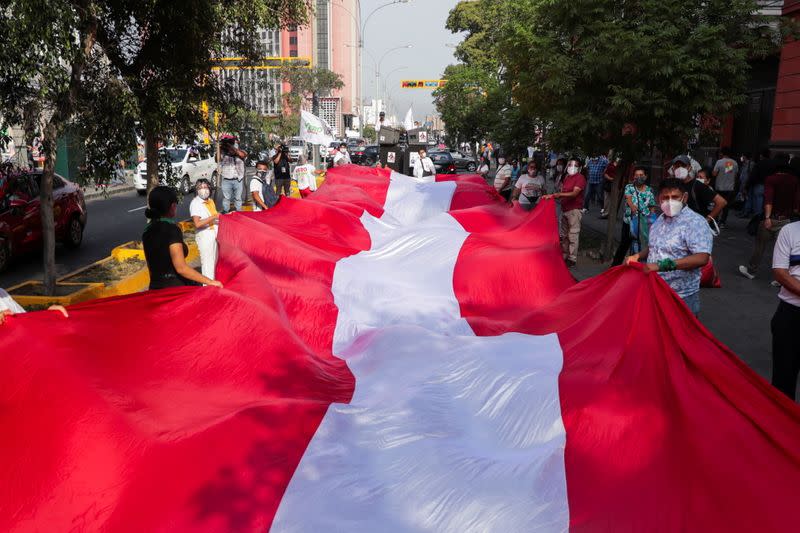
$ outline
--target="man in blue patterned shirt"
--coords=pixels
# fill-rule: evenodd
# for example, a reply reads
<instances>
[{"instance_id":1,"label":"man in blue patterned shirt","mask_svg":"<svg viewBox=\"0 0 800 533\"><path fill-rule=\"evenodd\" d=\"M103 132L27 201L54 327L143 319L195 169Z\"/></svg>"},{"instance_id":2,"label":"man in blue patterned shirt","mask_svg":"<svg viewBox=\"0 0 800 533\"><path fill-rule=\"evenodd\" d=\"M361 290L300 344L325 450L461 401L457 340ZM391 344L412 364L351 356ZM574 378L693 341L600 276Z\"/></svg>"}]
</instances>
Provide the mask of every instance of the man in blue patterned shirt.
<instances>
[{"instance_id":1,"label":"man in blue patterned shirt","mask_svg":"<svg viewBox=\"0 0 800 533\"><path fill-rule=\"evenodd\" d=\"M609 163L608 157L601 155L588 158L586 166L588 174L587 177L587 186L584 201L584 213L587 212L593 199L602 209L603 205L603 186L604 174Z\"/></svg>"},{"instance_id":2,"label":"man in blue patterned shirt","mask_svg":"<svg viewBox=\"0 0 800 533\"><path fill-rule=\"evenodd\" d=\"M713 238L710 228L704 218L687 207L688 196L683 187L683 183L677 179L667 179L660 184L658 199L662 213L652 227L649 236L649 246L640 253L629 257L627 262L649 261L645 266L647 272L656 271L684 301L695 315L699 315L700 309L699 293L702 267L708 263L712 252Z\"/></svg>"}]
</instances>

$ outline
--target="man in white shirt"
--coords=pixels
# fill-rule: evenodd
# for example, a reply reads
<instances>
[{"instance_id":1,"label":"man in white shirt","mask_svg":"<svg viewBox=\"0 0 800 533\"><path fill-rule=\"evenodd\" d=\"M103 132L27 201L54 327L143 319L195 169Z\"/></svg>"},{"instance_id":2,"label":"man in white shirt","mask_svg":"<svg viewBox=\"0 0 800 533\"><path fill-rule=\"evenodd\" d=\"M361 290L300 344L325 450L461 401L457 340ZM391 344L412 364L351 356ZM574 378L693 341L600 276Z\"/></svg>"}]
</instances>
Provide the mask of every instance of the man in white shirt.
<instances>
[{"instance_id":1,"label":"man in white shirt","mask_svg":"<svg viewBox=\"0 0 800 533\"><path fill-rule=\"evenodd\" d=\"M510 201L510 197L512 190L511 175L512 177L513 170L510 164L508 164L504 155L497 158L498 163L498 167L495 174L494 182L494 186L497 191L506 201Z\"/></svg>"},{"instance_id":2,"label":"man in white shirt","mask_svg":"<svg viewBox=\"0 0 800 533\"><path fill-rule=\"evenodd\" d=\"M220 176L222 177L222 184L223 200L222 204L223 212L228 213L231 207L231 201L233 201L235 210L240 211L242 207L243 180L245 171L244 160L247 156L246 152L239 150L233 139L224 139L221 144Z\"/></svg>"},{"instance_id":3,"label":"man in white shirt","mask_svg":"<svg viewBox=\"0 0 800 533\"><path fill-rule=\"evenodd\" d=\"M414 162L413 173L414 177L421 180L425 178L425 181L435 181L436 170L433 161L427 155L426 149L420 149L418 152L419 158Z\"/></svg>"},{"instance_id":4,"label":"man in white shirt","mask_svg":"<svg viewBox=\"0 0 800 533\"><path fill-rule=\"evenodd\" d=\"M779 295L779 305L772 319L771 325L772 337L772 355L773 361L772 384L778 389L794 401L798 375L800 371L800 335L796 334L800 326L800 222L794 222L783 227L778 236L773 255L773 273L781 288Z\"/></svg>"},{"instance_id":5,"label":"man in white shirt","mask_svg":"<svg viewBox=\"0 0 800 533\"><path fill-rule=\"evenodd\" d=\"M292 180L296 181L301 198L306 198L317 189L315 168L312 164L308 164L305 156L301 155L298 160L298 165L294 168Z\"/></svg>"},{"instance_id":6,"label":"man in white shirt","mask_svg":"<svg viewBox=\"0 0 800 533\"><path fill-rule=\"evenodd\" d=\"M269 164L265 161L259 161L256 165L256 171L249 184L249 190L253 203L253 211L258 212L266 210L275 205L277 198L272 184L274 177L272 171L269 170Z\"/></svg>"},{"instance_id":7,"label":"man in white shirt","mask_svg":"<svg viewBox=\"0 0 800 533\"><path fill-rule=\"evenodd\" d=\"M351 160L348 152L346 143L341 143L338 148L334 156L333 163L334 167L336 167L351 164Z\"/></svg>"}]
</instances>

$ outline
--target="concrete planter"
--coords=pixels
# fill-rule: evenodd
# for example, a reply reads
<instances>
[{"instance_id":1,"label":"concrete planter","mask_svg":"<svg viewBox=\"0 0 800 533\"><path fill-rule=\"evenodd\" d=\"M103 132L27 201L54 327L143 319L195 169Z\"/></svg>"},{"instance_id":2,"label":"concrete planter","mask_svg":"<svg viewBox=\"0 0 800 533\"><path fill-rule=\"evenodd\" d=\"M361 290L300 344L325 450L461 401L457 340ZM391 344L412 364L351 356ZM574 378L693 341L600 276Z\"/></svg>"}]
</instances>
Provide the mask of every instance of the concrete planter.
<instances>
[{"instance_id":1,"label":"concrete planter","mask_svg":"<svg viewBox=\"0 0 800 533\"><path fill-rule=\"evenodd\" d=\"M106 286L102 283L57 283L56 296L43 296L26 294L32 292L44 292L38 289L44 284L38 281L28 281L10 288L8 292L16 302L27 310L36 310L45 309L51 305L57 305L68 306L100 297Z\"/></svg>"}]
</instances>

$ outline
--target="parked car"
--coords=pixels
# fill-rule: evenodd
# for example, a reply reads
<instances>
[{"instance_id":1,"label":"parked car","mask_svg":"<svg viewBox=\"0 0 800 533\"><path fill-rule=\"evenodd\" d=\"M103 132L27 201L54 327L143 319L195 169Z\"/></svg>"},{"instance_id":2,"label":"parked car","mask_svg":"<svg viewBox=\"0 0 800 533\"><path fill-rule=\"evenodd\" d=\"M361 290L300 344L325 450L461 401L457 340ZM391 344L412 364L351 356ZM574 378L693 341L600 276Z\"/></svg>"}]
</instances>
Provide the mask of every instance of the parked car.
<instances>
[{"instance_id":1,"label":"parked car","mask_svg":"<svg viewBox=\"0 0 800 533\"><path fill-rule=\"evenodd\" d=\"M449 151L450 155L453 157L457 170L464 170L470 172L475 172L477 168L477 164L473 157L469 155L462 152L456 151Z\"/></svg>"},{"instance_id":2,"label":"parked car","mask_svg":"<svg viewBox=\"0 0 800 533\"><path fill-rule=\"evenodd\" d=\"M455 161L453 157L449 152L440 151L438 152L429 152L428 155L433 162L436 169L436 174L456 174L457 172Z\"/></svg>"},{"instance_id":3,"label":"parked car","mask_svg":"<svg viewBox=\"0 0 800 533\"><path fill-rule=\"evenodd\" d=\"M180 177L178 188L185 194L190 193L198 179L204 178L215 182L217 175L217 165L212 145L199 145L190 147L186 146L171 147L163 148L161 153L166 154L171 163L174 174ZM140 195L145 195L147 190L147 177L146 162L142 161L138 166L134 178L134 187ZM161 181L165 183L165 176L161 175Z\"/></svg>"},{"instance_id":4,"label":"parked car","mask_svg":"<svg viewBox=\"0 0 800 533\"><path fill-rule=\"evenodd\" d=\"M327 148L327 151L324 157L326 163L329 167L332 164L335 151L336 151L341 143L340 141L331 142Z\"/></svg>"},{"instance_id":5,"label":"parked car","mask_svg":"<svg viewBox=\"0 0 800 533\"><path fill-rule=\"evenodd\" d=\"M290 139L288 144L289 148L289 162L297 162L301 155L307 155L308 150L306 144L304 140L300 138L295 137Z\"/></svg>"},{"instance_id":6,"label":"parked car","mask_svg":"<svg viewBox=\"0 0 800 533\"><path fill-rule=\"evenodd\" d=\"M373 166L380 158L379 145L367 145L364 149L360 164L366 166Z\"/></svg>"},{"instance_id":7,"label":"parked car","mask_svg":"<svg viewBox=\"0 0 800 533\"><path fill-rule=\"evenodd\" d=\"M0 273L6 269L13 258L22 254L41 249L43 236L41 218L39 192L42 175L40 170L11 177L5 184L0 184ZM77 185L56 174L53 183L54 218L56 240L73 249L81 245L87 220L87 211L83 193Z\"/></svg>"},{"instance_id":8,"label":"parked car","mask_svg":"<svg viewBox=\"0 0 800 533\"><path fill-rule=\"evenodd\" d=\"M353 145L352 147L348 144L348 150L352 163L359 165L363 164L363 160L365 152L366 146L362 145Z\"/></svg>"}]
</instances>

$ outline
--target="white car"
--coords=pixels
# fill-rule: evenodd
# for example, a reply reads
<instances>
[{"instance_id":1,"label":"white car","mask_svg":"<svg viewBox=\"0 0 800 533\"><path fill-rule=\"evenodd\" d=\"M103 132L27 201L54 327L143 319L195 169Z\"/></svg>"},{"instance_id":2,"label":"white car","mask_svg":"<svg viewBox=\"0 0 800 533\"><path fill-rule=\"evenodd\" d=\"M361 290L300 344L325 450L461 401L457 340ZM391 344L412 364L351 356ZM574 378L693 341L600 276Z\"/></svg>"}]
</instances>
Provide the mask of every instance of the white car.
<instances>
[{"instance_id":1,"label":"white car","mask_svg":"<svg viewBox=\"0 0 800 533\"><path fill-rule=\"evenodd\" d=\"M217 175L217 165L212 147L207 145L170 147L162 149L170 159L174 174L179 176L178 188L185 194L190 193L198 179L205 178L215 183ZM147 188L147 177L146 162L141 162L138 166L134 178L134 186L140 195L146 194ZM164 181L164 176L162 176L162 184Z\"/></svg>"},{"instance_id":2,"label":"white car","mask_svg":"<svg viewBox=\"0 0 800 533\"><path fill-rule=\"evenodd\" d=\"M300 155L307 155L307 148L306 144L304 140L300 138L295 137L290 140L288 145L289 147L289 162L297 162Z\"/></svg>"}]
</instances>

